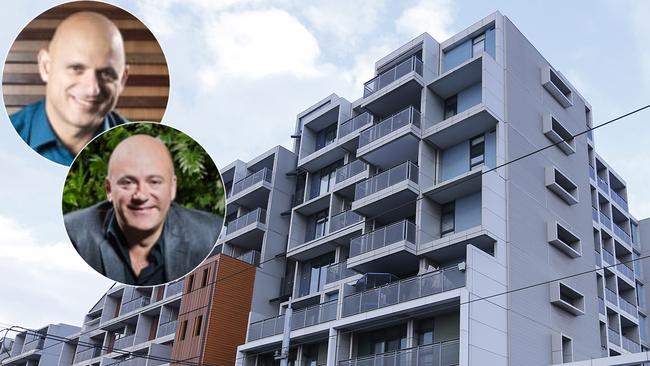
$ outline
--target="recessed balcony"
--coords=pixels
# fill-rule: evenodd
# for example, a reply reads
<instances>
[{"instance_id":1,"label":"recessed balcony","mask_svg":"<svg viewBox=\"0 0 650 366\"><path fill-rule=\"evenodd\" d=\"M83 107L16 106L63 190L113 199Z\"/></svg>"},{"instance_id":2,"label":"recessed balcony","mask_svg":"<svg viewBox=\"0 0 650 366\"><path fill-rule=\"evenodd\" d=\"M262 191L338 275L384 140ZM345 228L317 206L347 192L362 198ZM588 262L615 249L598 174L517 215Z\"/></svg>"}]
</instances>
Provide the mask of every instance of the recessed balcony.
<instances>
[{"instance_id":1,"label":"recessed balcony","mask_svg":"<svg viewBox=\"0 0 650 366\"><path fill-rule=\"evenodd\" d=\"M408 161L367 179L356 184L355 189L355 199L352 205L352 210L357 212L366 217L380 217L385 221L407 217L409 213L414 211L415 205L415 200L419 194L418 177L418 166L413 163Z\"/></svg>"},{"instance_id":2,"label":"recessed balcony","mask_svg":"<svg viewBox=\"0 0 650 366\"><path fill-rule=\"evenodd\" d=\"M413 107L407 107L399 112L362 131L359 137L359 147L357 151L357 157L363 158L363 160L381 169L386 168L407 160L413 161L417 161L418 151L418 143L420 139L420 128L422 118L420 112Z\"/></svg>"},{"instance_id":3,"label":"recessed balcony","mask_svg":"<svg viewBox=\"0 0 650 366\"><path fill-rule=\"evenodd\" d=\"M450 366L459 365L460 359L460 340L450 340L452 341L439 342L421 346L382 353L340 361L338 366L365 366L384 365L399 366L403 365L414 366Z\"/></svg>"}]
</instances>

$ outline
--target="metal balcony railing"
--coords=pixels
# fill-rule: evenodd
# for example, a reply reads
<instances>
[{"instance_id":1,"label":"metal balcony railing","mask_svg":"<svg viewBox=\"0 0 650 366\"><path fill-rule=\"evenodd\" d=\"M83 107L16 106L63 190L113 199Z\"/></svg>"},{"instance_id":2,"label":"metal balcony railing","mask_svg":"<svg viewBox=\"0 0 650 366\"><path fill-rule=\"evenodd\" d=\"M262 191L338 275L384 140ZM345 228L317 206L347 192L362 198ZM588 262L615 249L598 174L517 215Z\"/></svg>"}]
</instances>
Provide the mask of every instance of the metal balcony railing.
<instances>
[{"instance_id":1,"label":"metal balcony railing","mask_svg":"<svg viewBox=\"0 0 650 366\"><path fill-rule=\"evenodd\" d=\"M418 166L411 162L408 161L356 184L355 189L355 200L361 199L404 181L409 180L417 184L418 182Z\"/></svg>"},{"instance_id":2,"label":"metal balcony railing","mask_svg":"<svg viewBox=\"0 0 650 366\"><path fill-rule=\"evenodd\" d=\"M618 297L616 293L608 288L605 288L605 298L611 303L615 305L618 305L618 300L617 302Z\"/></svg>"},{"instance_id":3,"label":"metal balcony railing","mask_svg":"<svg viewBox=\"0 0 650 366\"><path fill-rule=\"evenodd\" d=\"M421 113L411 106L385 119L371 127L362 131L359 137L359 147L362 147L403 127L412 124L417 127L420 127Z\"/></svg>"},{"instance_id":4,"label":"metal balcony railing","mask_svg":"<svg viewBox=\"0 0 650 366\"><path fill-rule=\"evenodd\" d=\"M177 324L177 320L172 320L160 324L157 334L157 337L160 337L168 335L174 333L176 329Z\"/></svg>"},{"instance_id":5,"label":"metal balcony railing","mask_svg":"<svg viewBox=\"0 0 650 366\"><path fill-rule=\"evenodd\" d=\"M609 192L609 186L607 182L602 178L599 176L597 176L597 183L600 188L604 191L607 192Z\"/></svg>"},{"instance_id":6,"label":"metal balcony railing","mask_svg":"<svg viewBox=\"0 0 650 366\"><path fill-rule=\"evenodd\" d=\"M608 338L609 342L619 346L621 345L621 338L619 333L609 328L607 329L608 333Z\"/></svg>"},{"instance_id":7,"label":"metal balcony railing","mask_svg":"<svg viewBox=\"0 0 650 366\"><path fill-rule=\"evenodd\" d=\"M628 204L626 200L620 195L615 191L612 189L610 189L610 195L613 200L627 211L628 211Z\"/></svg>"},{"instance_id":8,"label":"metal balcony railing","mask_svg":"<svg viewBox=\"0 0 650 366\"><path fill-rule=\"evenodd\" d=\"M234 183L229 198L236 194L252 186L257 183L264 181L271 183L272 175L272 169L264 168L257 172L250 174L247 176Z\"/></svg>"},{"instance_id":9,"label":"metal balcony railing","mask_svg":"<svg viewBox=\"0 0 650 366\"><path fill-rule=\"evenodd\" d=\"M630 245L632 244L631 238L630 235L625 232L621 227L614 223L613 226L613 230L616 235L626 243Z\"/></svg>"},{"instance_id":10,"label":"metal balcony railing","mask_svg":"<svg viewBox=\"0 0 650 366\"><path fill-rule=\"evenodd\" d=\"M226 233L228 235L233 233L257 222L261 223L265 223L266 219L266 209L258 208L232 221L227 224Z\"/></svg>"},{"instance_id":11,"label":"metal balcony railing","mask_svg":"<svg viewBox=\"0 0 650 366\"><path fill-rule=\"evenodd\" d=\"M185 281L182 280L168 284L166 296L169 297L182 292L183 290L183 286L184 282Z\"/></svg>"},{"instance_id":12,"label":"metal balcony railing","mask_svg":"<svg viewBox=\"0 0 650 366\"><path fill-rule=\"evenodd\" d=\"M355 161L340 167L336 171L336 179L335 183L337 184L342 182L365 171L369 168L368 164L360 160L355 160Z\"/></svg>"},{"instance_id":13,"label":"metal balcony railing","mask_svg":"<svg viewBox=\"0 0 650 366\"><path fill-rule=\"evenodd\" d=\"M337 315L337 310L338 300L333 300L328 302L305 308L294 310L291 319L291 330L295 330L304 328L336 319Z\"/></svg>"},{"instance_id":14,"label":"metal balcony railing","mask_svg":"<svg viewBox=\"0 0 650 366\"><path fill-rule=\"evenodd\" d=\"M636 305L633 304L629 302L623 298L619 296L619 307L624 311L634 317L635 319L638 318L638 313Z\"/></svg>"},{"instance_id":15,"label":"metal balcony railing","mask_svg":"<svg viewBox=\"0 0 650 366\"><path fill-rule=\"evenodd\" d=\"M45 336L41 336L33 335L34 338L25 342L22 349L22 353L25 353L34 350L42 350L45 339Z\"/></svg>"},{"instance_id":16,"label":"metal balcony railing","mask_svg":"<svg viewBox=\"0 0 650 366\"><path fill-rule=\"evenodd\" d=\"M596 176L595 172L594 167L593 168L590 164L589 169L589 175L591 179L595 181L596 180Z\"/></svg>"},{"instance_id":17,"label":"metal balcony railing","mask_svg":"<svg viewBox=\"0 0 650 366\"><path fill-rule=\"evenodd\" d=\"M614 260L614 255L605 249L604 248L602 252L603 256L603 262L608 265L611 266L615 265L616 263L615 258Z\"/></svg>"},{"instance_id":18,"label":"metal balcony railing","mask_svg":"<svg viewBox=\"0 0 650 366\"><path fill-rule=\"evenodd\" d=\"M422 76L423 68L423 62L414 55L408 59L405 60L390 69L383 72L374 78L364 84L364 98L369 96L382 89L401 77L413 71L417 72L418 74Z\"/></svg>"},{"instance_id":19,"label":"metal balcony railing","mask_svg":"<svg viewBox=\"0 0 650 366\"><path fill-rule=\"evenodd\" d=\"M113 349L124 349L130 347L134 345L135 335L136 334L130 334L132 335L125 336L119 339L114 340Z\"/></svg>"},{"instance_id":20,"label":"metal balcony railing","mask_svg":"<svg viewBox=\"0 0 650 366\"><path fill-rule=\"evenodd\" d=\"M90 359L98 357L101 355L102 347L101 345L97 345L93 347L79 345L78 347L82 348L82 350L78 351L75 356L74 363L77 363L89 360Z\"/></svg>"},{"instance_id":21,"label":"metal balcony railing","mask_svg":"<svg viewBox=\"0 0 650 366\"><path fill-rule=\"evenodd\" d=\"M632 269L630 269L627 265L620 263L617 259L617 263L618 263L616 267L619 272L625 277L634 282L634 273Z\"/></svg>"},{"instance_id":22,"label":"metal balcony railing","mask_svg":"<svg viewBox=\"0 0 650 366\"><path fill-rule=\"evenodd\" d=\"M606 315L606 310L604 302L604 299L600 297L602 295L599 295L598 300L598 305L599 313L605 315Z\"/></svg>"},{"instance_id":23,"label":"metal balcony railing","mask_svg":"<svg viewBox=\"0 0 650 366\"><path fill-rule=\"evenodd\" d=\"M333 283L352 276L358 273L347 268L347 262L344 261L330 265L327 268L326 280L326 284Z\"/></svg>"},{"instance_id":24,"label":"metal balcony railing","mask_svg":"<svg viewBox=\"0 0 650 366\"><path fill-rule=\"evenodd\" d=\"M364 113L349 119L340 124L339 127L338 137L341 138L348 135L353 132L371 123L371 114L368 112L364 112Z\"/></svg>"},{"instance_id":25,"label":"metal balcony railing","mask_svg":"<svg viewBox=\"0 0 650 366\"><path fill-rule=\"evenodd\" d=\"M607 215L602 212L599 213L600 219L600 223L607 227L611 229L612 224L611 220Z\"/></svg>"},{"instance_id":26,"label":"metal balcony railing","mask_svg":"<svg viewBox=\"0 0 650 366\"><path fill-rule=\"evenodd\" d=\"M355 238L350 241L350 257L354 257L401 241L406 241L415 244L415 240L416 228L415 224L407 220L404 220L378 229L371 232Z\"/></svg>"},{"instance_id":27,"label":"metal balcony railing","mask_svg":"<svg viewBox=\"0 0 650 366\"><path fill-rule=\"evenodd\" d=\"M261 258L261 252L260 252L256 250L250 250L236 257L236 259L240 260L249 264L257 266L260 264Z\"/></svg>"},{"instance_id":28,"label":"metal balcony railing","mask_svg":"<svg viewBox=\"0 0 650 366\"><path fill-rule=\"evenodd\" d=\"M465 273L456 267L449 268L405 279L358 293L346 296L343 300L343 304L342 317L345 317L408 301L427 296L444 292L465 286Z\"/></svg>"},{"instance_id":29,"label":"metal balcony railing","mask_svg":"<svg viewBox=\"0 0 650 366\"><path fill-rule=\"evenodd\" d=\"M122 315L130 312L142 307L146 306L150 304L150 297L146 296L142 296L130 300L124 303L121 308L120 311L120 315Z\"/></svg>"},{"instance_id":30,"label":"metal balcony railing","mask_svg":"<svg viewBox=\"0 0 650 366\"><path fill-rule=\"evenodd\" d=\"M600 252L594 250L595 262L596 266L598 267L602 267L602 260L601 253L598 253Z\"/></svg>"},{"instance_id":31,"label":"metal balcony railing","mask_svg":"<svg viewBox=\"0 0 650 366\"><path fill-rule=\"evenodd\" d=\"M622 338L622 348L628 351L633 353L641 351L639 343L623 335Z\"/></svg>"},{"instance_id":32,"label":"metal balcony railing","mask_svg":"<svg viewBox=\"0 0 650 366\"><path fill-rule=\"evenodd\" d=\"M348 210L349 211L344 211L335 215L331 217L329 227L329 234L360 222L364 220L364 217L360 215L355 212Z\"/></svg>"},{"instance_id":33,"label":"metal balcony railing","mask_svg":"<svg viewBox=\"0 0 650 366\"><path fill-rule=\"evenodd\" d=\"M459 340L448 341L388 352L353 359L343 360L339 362L339 366L438 366L450 366L459 365Z\"/></svg>"},{"instance_id":34,"label":"metal balcony railing","mask_svg":"<svg viewBox=\"0 0 650 366\"><path fill-rule=\"evenodd\" d=\"M249 326L248 335L248 341L253 341L259 339L281 334L283 333L284 323L284 315L278 316L251 323Z\"/></svg>"}]
</instances>

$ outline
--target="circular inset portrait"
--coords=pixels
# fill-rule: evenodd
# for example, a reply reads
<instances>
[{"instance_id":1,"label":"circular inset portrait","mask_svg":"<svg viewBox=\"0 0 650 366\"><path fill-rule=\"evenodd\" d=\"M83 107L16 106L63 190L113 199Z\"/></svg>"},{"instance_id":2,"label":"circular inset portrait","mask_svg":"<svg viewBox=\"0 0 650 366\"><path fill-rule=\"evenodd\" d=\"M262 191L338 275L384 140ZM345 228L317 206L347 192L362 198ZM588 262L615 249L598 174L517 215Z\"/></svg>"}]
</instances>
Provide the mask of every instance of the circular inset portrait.
<instances>
[{"instance_id":1,"label":"circular inset portrait","mask_svg":"<svg viewBox=\"0 0 650 366\"><path fill-rule=\"evenodd\" d=\"M69 167L77 154L93 137L110 128L134 120L160 121L166 108L169 92L168 68L161 47L154 36L143 23L125 10L109 4L92 1L78 1L53 7L34 18L18 35L7 56L3 72L2 84L5 107L15 130L31 149L47 159Z\"/></svg>"},{"instance_id":2,"label":"circular inset portrait","mask_svg":"<svg viewBox=\"0 0 650 366\"><path fill-rule=\"evenodd\" d=\"M111 129L94 138L78 155L72 164L64 185L62 202L65 228L72 243L79 254L92 268L112 280L130 285L141 286L159 285L179 279L197 267L211 252L222 229L225 204L224 189L220 174L213 161L204 149L188 135L171 127L154 123L129 123Z\"/></svg>"}]
</instances>

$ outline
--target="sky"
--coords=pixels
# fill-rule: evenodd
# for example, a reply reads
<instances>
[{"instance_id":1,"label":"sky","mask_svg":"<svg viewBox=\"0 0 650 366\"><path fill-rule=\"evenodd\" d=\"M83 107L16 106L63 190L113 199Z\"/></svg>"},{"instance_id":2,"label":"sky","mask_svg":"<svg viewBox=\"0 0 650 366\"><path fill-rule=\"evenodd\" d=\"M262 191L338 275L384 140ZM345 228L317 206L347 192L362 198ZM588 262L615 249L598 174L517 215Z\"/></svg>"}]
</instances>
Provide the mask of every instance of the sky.
<instances>
[{"instance_id":1,"label":"sky","mask_svg":"<svg viewBox=\"0 0 650 366\"><path fill-rule=\"evenodd\" d=\"M373 77L374 62L425 31L441 42L496 10L509 17L549 62L566 77L592 105L594 126L650 102L650 23L645 21L650 11L650 1L458 1L436 0L426 1L334 0L330 1L258 0L149 0L111 2L133 13L151 29L165 52L170 72L170 98L163 122L185 131L202 144L221 168L236 159L247 161L279 144L291 149L291 138L297 114L334 92L352 102L362 96L363 83ZM38 156L17 137L0 102L0 317L0 323L36 328L52 323L81 324L85 314L113 283L88 268L70 244L62 224L61 193L67 169ZM631 213L639 220L650 216L650 199L647 139L650 134L650 110L594 131L597 152L627 181ZM42 0L26 2L3 2L0 14L0 56L3 63L16 35L36 15L60 2Z\"/></svg>"}]
</instances>

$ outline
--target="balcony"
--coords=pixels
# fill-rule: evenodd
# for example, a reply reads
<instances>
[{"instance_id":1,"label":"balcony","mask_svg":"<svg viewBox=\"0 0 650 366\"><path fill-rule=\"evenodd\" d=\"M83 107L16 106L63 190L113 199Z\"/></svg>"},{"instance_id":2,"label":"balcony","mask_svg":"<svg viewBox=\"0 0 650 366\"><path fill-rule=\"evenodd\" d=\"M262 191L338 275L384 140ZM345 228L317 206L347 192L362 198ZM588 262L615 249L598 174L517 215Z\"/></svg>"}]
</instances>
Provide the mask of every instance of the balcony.
<instances>
[{"instance_id":1,"label":"balcony","mask_svg":"<svg viewBox=\"0 0 650 366\"><path fill-rule=\"evenodd\" d=\"M381 228L353 239L350 242L350 256L348 259L348 267L353 268L362 272L387 271L398 274L403 267L410 267L409 264L416 265L418 260L416 254L417 249L416 244L416 225L408 220L404 220Z\"/></svg>"},{"instance_id":2,"label":"balcony","mask_svg":"<svg viewBox=\"0 0 650 366\"><path fill-rule=\"evenodd\" d=\"M414 71L422 77L423 71L423 64L421 60L414 55L391 68L383 72L374 78L364 84L364 98L369 96L384 88L409 73Z\"/></svg>"},{"instance_id":3,"label":"balcony","mask_svg":"<svg viewBox=\"0 0 650 366\"><path fill-rule=\"evenodd\" d=\"M626 243L631 246L632 242L630 235L625 232L618 224L614 224L613 226L613 230L616 235Z\"/></svg>"},{"instance_id":4,"label":"balcony","mask_svg":"<svg viewBox=\"0 0 650 366\"><path fill-rule=\"evenodd\" d=\"M78 347L82 347L85 349L84 350L77 352L74 359L74 363L77 363L89 360L93 358L99 357L101 355L102 347L101 345L96 345L95 347L87 348L89 346L83 345L78 345Z\"/></svg>"},{"instance_id":5,"label":"balcony","mask_svg":"<svg viewBox=\"0 0 650 366\"><path fill-rule=\"evenodd\" d=\"M604 302L604 299L600 297L602 295L599 295L598 300L598 305L599 313L603 315L606 315L606 310Z\"/></svg>"},{"instance_id":6,"label":"balcony","mask_svg":"<svg viewBox=\"0 0 650 366\"><path fill-rule=\"evenodd\" d=\"M591 179L595 181L596 180L596 176L595 171L593 166L589 165L589 175Z\"/></svg>"},{"instance_id":7,"label":"balcony","mask_svg":"<svg viewBox=\"0 0 650 366\"><path fill-rule=\"evenodd\" d=\"M245 206L253 207L258 206L260 202L264 202L268 199L268 195L270 191L273 171L266 167L241 179L234 183L229 196L229 204L236 203L240 203ZM261 188L265 186L265 190Z\"/></svg>"},{"instance_id":8,"label":"balcony","mask_svg":"<svg viewBox=\"0 0 650 366\"><path fill-rule=\"evenodd\" d=\"M168 321L160 324L157 334L157 337L161 337L175 333L177 322L177 320L171 320L173 321Z\"/></svg>"},{"instance_id":9,"label":"balcony","mask_svg":"<svg viewBox=\"0 0 650 366\"><path fill-rule=\"evenodd\" d=\"M641 351L639 343L633 340L632 340L625 336L622 336L622 348L629 352L635 353Z\"/></svg>"},{"instance_id":10,"label":"balcony","mask_svg":"<svg viewBox=\"0 0 650 366\"><path fill-rule=\"evenodd\" d=\"M336 173L336 177L333 191L350 199L354 198L354 184L361 180L369 178L369 165L361 160L355 160L341 167L337 168Z\"/></svg>"},{"instance_id":11,"label":"balcony","mask_svg":"<svg viewBox=\"0 0 650 366\"><path fill-rule=\"evenodd\" d=\"M420 112L413 107L407 107L399 112L364 130L360 134L357 155L367 162L382 169L408 160L413 161L417 161L418 152L417 148L420 137L421 116Z\"/></svg>"},{"instance_id":12,"label":"balcony","mask_svg":"<svg viewBox=\"0 0 650 366\"><path fill-rule=\"evenodd\" d=\"M407 215L415 209L415 198L419 195L418 176L418 166L408 161L356 184L355 191L354 201L352 205L353 210L366 217L372 217L381 216L383 220L389 221L393 218L398 219ZM386 209L388 207L392 208L388 213ZM412 201L412 204L404 204ZM388 217L387 213L393 214Z\"/></svg>"},{"instance_id":13,"label":"balcony","mask_svg":"<svg viewBox=\"0 0 650 366\"><path fill-rule=\"evenodd\" d=\"M122 306L120 310L120 315L123 315L133 311L139 308L146 306L150 304L150 297L145 296L141 296L130 300L124 303Z\"/></svg>"},{"instance_id":14,"label":"balcony","mask_svg":"<svg viewBox=\"0 0 650 366\"><path fill-rule=\"evenodd\" d=\"M598 222L599 222L599 213L598 209L592 206L592 217L593 221Z\"/></svg>"},{"instance_id":15,"label":"balcony","mask_svg":"<svg viewBox=\"0 0 650 366\"><path fill-rule=\"evenodd\" d=\"M364 219L364 217L352 211L348 210L337 214L331 217L329 227L329 233L332 233L342 229L353 225L362 222Z\"/></svg>"},{"instance_id":16,"label":"balcony","mask_svg":"<svg viewBox=\"0 0 650 366\"><path fill-rule=\"evenodd\" d=\"M618 346L622 345L621 344L621 338L619 333L609 328L607 329L608 333L608 338L609 342Z\"/></svg>"},{"instance_id":17,"label":"balcony","mask_svg":"<svg viewBox=\"0 0 650 366\"><path fill-rule=\"evenodd\" d=\"M247 340L248 342L272 336L282 334L284 329L284 315L278 316L251 323L248 330L248 336Z\"/></svg>"},{"instance_id":18,"label":"balcony","mask_svg":"<svg viewBox=\"0 0 650 366\"><path fill-rule=\"evenodd\" d=\"M43 348L44 343L45 339L45 336L34 335L35 338L25 342L22 349L22 353L26 353L30 351L37 350L42 350Z\"/></svg>"},{"instance_id":19,"label":"balcony","mask_svg":"<svg viewBox=\"0 0 650 366\"><path fill-rule=\"evenodd\" d=\"M340 140L365 126L369 125L372 121L371 114L367 112L361 114L345 121L340 124L338 130L338 139Z\"/></svg>"},{"instance_id":20,"label":"balcony","mask_svg":"<svg viewBox=\"0 0 650 366\"><path fill-rule=\"evenodd\" d=\"M459 365L459 340L454 340L426 345L368 356L358 358L340 361L338 366L374 366L376 365L387 366L448 366Z\"/></svg>"},{"instance_id":21,"label":"balcony","mask_svg":"<svg viewBox=\"0 0 650 366\"><path fill-rule=\"evenodd\" d=\"M598 176L597 177L597 183L600 189L601 188L605 193L609 193L609 187L606 181L605 180Z\"/></svg>"},{"instance_id":22,"label":"balcony","mask_svg":"<svg viewBox=\"0 0 650 366\"><path fill-rule=\"evenodd\" d=\"M344 260L344 262L336 263L331 265L327 267L326 284L333 283L358 274L358 272L352 270L347 268L347 264Z\"/></svg>"},{"instance_id":23,"label":"balcony","mask_svg":"<svg viewBox=\"0 0 650 366\"><path fill-rule=\"evenodd\" d=\"M594 251L595 261L596 266L600 268L601 266L602 268L602 260L601 253L597 252L599 251Z\"/></svg>"},{"instance_id":24,"label":"balcony","mask_svg":"<svg viewBox=\"0 0 650 366\"><path fill-rule=\"evenodd\" d=\"M609 266L613 266L617 263L616 262L614 258L614 255L605 249L604 248L602 253L603 257L603 262Z\"/></svg>"},{"instance_id":25,"label":"balcony","mask_svg":"<svg viewBox=\"0 0 650 366\"><path fill-rule=\"evenodd\" d=\"M372 289L347 296L343 299L343 303L342 318L388 306L393 305L459 288L465 286L465 273L456 267L452 267L438 271L429 273L405 279Z\"/></svg>"},{"instance_id":26,"label":"balcony","mask_svg":"<svg viewBox=\"0 0 650 366\"><path fill-rule=\"evenodd\" d=\"M607 301L614 305L618 305L618 300L617 302L618 297L615 292L609 289L610 288L605 288L605 297Z\"/></svg>"},{"instance_id":27,"label":"balcony","mask_svg":"<svg viewBox=\"0 0 650 366\"><path fill-rule=\"evenodd\" d=\"M255 266L259 266L261 259L261 254L259 251L255 250L250 250L236 257L236 259Z\"/></svg>"},{"instance_id":28,"label":"balcony","mask_svg":"<svg viewBox=\"0 0 650 366\"><path fill-rule=\"evenodd\" d=\"M337 315L337 310L338 300L334 300L306 308L294 310L291 319L291 330L296 330L304 328L336 319Z\"/></svg>"},{"instance_id":29,"label":"balcony","mask_svg":"<svg viewBox=\"0 0 650 366\"><path fill-rule=\"evenodd\" d=\"M607 228L611 230L612 223L610 218L605 214L603 212L599 212L600 220L601 224Z\"/></svg>"},{"instance_id":30,"label":"balcony","mask_svg":"<svg viewBox=\"0 0 650 366\"><path fill-rule=\"evenodd\" d=\"M131 334L127 336L124 336L121 338L115 340L113 346L113 350L117 350L115 349L122 350L128 348L134 345L135 335L136 334Z\"/></svg>"},{"instance_id":31,"label":"balcony","mask_svg":"<svg viewBox=\"0 0 650 366\"><path fill-rule=\"evenodd\" d=\"M619 307L628 314L632 316L634 319L638 319L638 313L636 305L633 304L629 302L623 298L619 296Z\"/></svg>"},{"instance_id":32,"label":"balcony","mask_svg":"<svg viewBox=\"0 0 650 366\"><path fill-rule=\"evenodd\" d=\"M628 211L629 210L627 201L621 196L612 189L610 189L610 195L613 201L615 202L626 211Z\"/></svg>"},{"instance_id":33,"label":"balcony","mask_svg":"<svg viewBox=\"0 0 650 366\"><path fill-rule=\"evenodd\" d=\"M169 297L173 296L173 295L181 293L183 290L183 281L182 279L179 281L168 284L166 296Z\"/></svg>"},{"instance_id":34,"label":"balcony","mask_svg":"<svg viewBox=\"0 0 650 366\"><path fill-rule=\"evenodd\" d=\"M634 283L635 279L634 278L634 273L632 269L631 269L626 265L622 263L620 263L617 259L617 265L616 267L619 272L633 283Z\"/></svg>"},{"instance_id":35,"label":"balcony","mask_svg":"<svg viewBox=\"0 0 650 366\"><path fill-rule=\"evenodd\" d=\"M224 238L224 241L246 249L260 249L266 228L266 219L267 213L265 209L261 208L258 208L226 224L226 234Z\"/></svg>"}]
</instances>

